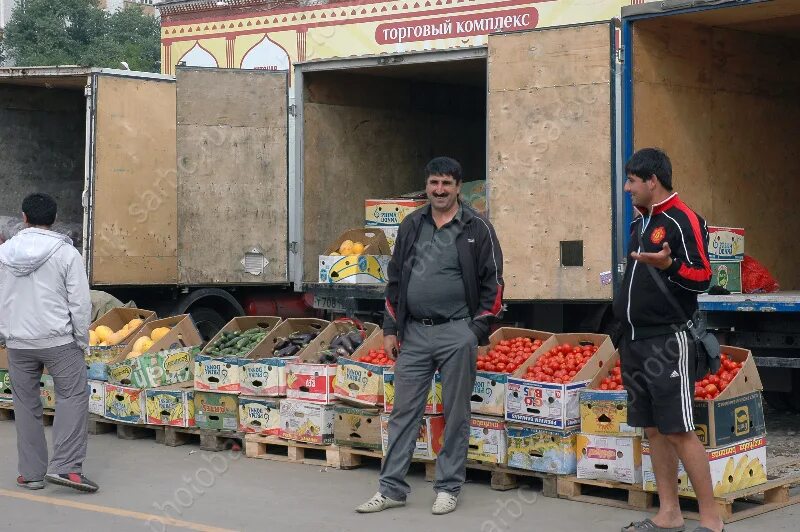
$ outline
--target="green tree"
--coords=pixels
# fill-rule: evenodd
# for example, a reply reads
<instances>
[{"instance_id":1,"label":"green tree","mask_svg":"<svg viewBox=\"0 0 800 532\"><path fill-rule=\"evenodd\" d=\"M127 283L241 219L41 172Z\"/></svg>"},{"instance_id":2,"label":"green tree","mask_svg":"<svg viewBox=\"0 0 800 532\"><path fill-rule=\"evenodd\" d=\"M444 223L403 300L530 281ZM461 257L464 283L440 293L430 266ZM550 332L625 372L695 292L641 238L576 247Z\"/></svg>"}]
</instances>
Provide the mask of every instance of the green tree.
<instances>
[{"instance_id":1,"label":"green tree","mask_svg":"<svg viewBox=\"0 0 800 532\"><path fill-rule=\"evenodd\" d=\"M119 68L122 61L127 62L132 70L159 72L160 38L159 23L154 17L144 13L140 6L133 5L110 15L97 6L97 0L21 0L14 9L0 44L0 57L4 57L19 66L73 65Z\"/></svg>"}]
</instances>

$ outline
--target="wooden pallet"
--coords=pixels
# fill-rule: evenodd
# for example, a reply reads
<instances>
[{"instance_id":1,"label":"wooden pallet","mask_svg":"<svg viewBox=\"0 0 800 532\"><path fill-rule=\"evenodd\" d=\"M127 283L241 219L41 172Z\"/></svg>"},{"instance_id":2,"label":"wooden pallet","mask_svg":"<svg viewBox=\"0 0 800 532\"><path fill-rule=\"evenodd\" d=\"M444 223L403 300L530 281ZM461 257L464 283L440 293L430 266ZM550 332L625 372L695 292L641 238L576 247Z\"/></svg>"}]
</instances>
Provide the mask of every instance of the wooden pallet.
<instances>
[{"instance_id":1,"label":"wooden pallet","mask_svg":"<svg viewBox=\"0 0 800 532\"><path fill-rule=\"evenodd\" d=\"M12 402L1 401L0 404L0 421L11 421L15 419L14 407ZM50 409L43 409L43 416L42 418L44 426L53 426L55 411Z\"/></svg>"},{"instance_id":2,"label":"wooden pallet","mask_svg":"<svg viewBox=\"0 0 800 532\"><path fill-rule=\"evenodd\" d=\"M171 447L175 447L184 445L190 443L201 442L201 429L194 427L163 426L163 431L157 434L156 442Z\"/></svg>"},{"instance_id":3,"label":"wooden pallet","mask_svg":"<svg viewBox=\"0 0 800 532\"><path fill-rule=\"evenodd\" d=\"M160 426L141 424L134 424L105 418L96 414L89 414L88 427L88 433L94 435L116 432L118 438L125 440L133 440L154 437L158 440L159 433L163 433L164 428Z\"/></svg>"},{"instance_id":4,"label":"wooden pallet","mask_svg":"<svg viewBox=\"0 0 800 532\"><path fill-rule=\"evenodd\" d=\"M216 430L212 429L192 428L182 428L172 427L177 435L183 433L183 436L178 436L185 438L192 434L199 435L200 445L201 450L217 452L229 450L237 451L244 448L244 433L236 431Z\"/></svg>"},{"instance_id":5,"label":"wooden pallet","mask_svg":"<svg viewBox=\"0 0 800 532\"><path fill-rule=\"evenodd\" d=\"M734 522L800 503L800 494L792 495L788 492L792 486L800 483L800 474L793 474L769 480L763 484L717 497L715 497L721 517L725 523ZM571 476L558 478L558 496L573 501L583 502L634 510L657 512L656 494L644 491L641 485L633 485L610 481L581 479ZM696 499L681 497L682 513L686 519L699 520L699 514L696 510Z\"/></svg>"},{"instance_id":6,"label":"wooden pallet","mask_svg":"<svg viewBox=\"0 0 800 532\"><path fill-rule=\"evenodd\" d=\"M245 453L247 457L278 461L336 468L342 468L342 461L339 447L334 445L318 445L286 440L273 436L265 436L254 434L246 434L245 439Z\"/></svg>"},{"instance_id":7,"label":"wooden pallet","mask_svg":"<svg viewBox=\"0 0 800 532\"><path fill-rule=\"evenodd\" d=\"M489 472L491 475L490 485L492 489L500 491L506 491L517 488L520 482L535 478L541 480L542 486L542 495L548 497L557 498L558 494L557 481L559 477L555 474L509 468L501 465L490 463L485 463L471 460L467 462L467 469L480 470Z\"/></svg>"}]
</instances>

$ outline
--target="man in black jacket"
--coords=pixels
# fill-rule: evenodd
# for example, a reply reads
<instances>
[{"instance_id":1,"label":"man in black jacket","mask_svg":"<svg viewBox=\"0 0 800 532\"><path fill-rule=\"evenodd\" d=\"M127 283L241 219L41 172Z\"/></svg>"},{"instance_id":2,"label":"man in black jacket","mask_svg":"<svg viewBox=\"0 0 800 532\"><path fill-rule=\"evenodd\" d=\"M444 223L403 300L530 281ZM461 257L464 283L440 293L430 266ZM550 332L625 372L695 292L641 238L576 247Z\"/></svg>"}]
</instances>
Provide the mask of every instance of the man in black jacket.
<instances>
[{"instance_id":1,"label":"man in black jacket","mask_svg":"<svg viewBox=\"0 0 800 532\"><path fill-rule=\"evenodd\" d=\"M438 157L429 162L425 169L427 194L431 204L412 213L401 223L388 271L384 321L385 351L392 357L398 354L395 372L395 396L388 429L389 442L380 477L379 492L356 510L361 513L371 513L403 505L410 489L404 479L410 464L434 373L438 370L441 374L445 425L444 443L437 457L434 489L437 494L432 510L435 515L454 511L466 471L466 459L470 429L470 401L474 386L478 345L487 345L491 320L499 316L502 308L502 254L494 229L486 219L459 201L462 177L461 165L452 158Z\"/></svg>"},{"instance_id":2,"label":"man in black jacket","mask_svg":"<svg viewBox=\"0 0 800 532\"><path fill-rule=\"evenodd\" d=\"M628 247L632 253L627 265L622 285L614 300L615 317L627 326L620 347L623 382L629 394L628 425L643 428L649 440L660 503L659 512L651 519L635 522L623 528L622 532L680 532L684 530L683 518L678 502L678 458L683 463L699 503L701 526L694 532L718 532L722 527L714 498L707 456L695 432L692 407L695 381L695 344L686 329L686 316L694 316L698 309L697 295L709 288L711 269L707 253L708 233L705 221L689 208L672 190L672 168L668 156L658 149L646 148L634 154L626 166L627 179L625 187L640 215L632 222ZM657 274L682 311L674 307L653 276Z\"/></svg>"}]
</instances>

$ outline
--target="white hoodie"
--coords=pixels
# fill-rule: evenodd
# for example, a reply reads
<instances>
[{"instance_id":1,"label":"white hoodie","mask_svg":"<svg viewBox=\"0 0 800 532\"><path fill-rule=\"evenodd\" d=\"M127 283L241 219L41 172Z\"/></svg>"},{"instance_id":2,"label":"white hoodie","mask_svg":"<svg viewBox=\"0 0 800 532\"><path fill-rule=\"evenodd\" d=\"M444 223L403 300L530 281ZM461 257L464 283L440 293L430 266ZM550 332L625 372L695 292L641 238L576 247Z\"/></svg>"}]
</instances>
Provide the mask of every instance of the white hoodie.
<instances>
[{"instance_id":1,"label":"white hoodie","mask_svg":"<svg viewBox=\"0 0 800 532\"><path fill-rule=\"evenodd\" d=\"M88 281L81 255L73 246L69 237L45 229L27 228L0 246L0 339L4 339L9 349L41 349L62 346L74 341L84 350L88 345L88 332L91 314L91 302Z\"/></svg>"}]
</instances>

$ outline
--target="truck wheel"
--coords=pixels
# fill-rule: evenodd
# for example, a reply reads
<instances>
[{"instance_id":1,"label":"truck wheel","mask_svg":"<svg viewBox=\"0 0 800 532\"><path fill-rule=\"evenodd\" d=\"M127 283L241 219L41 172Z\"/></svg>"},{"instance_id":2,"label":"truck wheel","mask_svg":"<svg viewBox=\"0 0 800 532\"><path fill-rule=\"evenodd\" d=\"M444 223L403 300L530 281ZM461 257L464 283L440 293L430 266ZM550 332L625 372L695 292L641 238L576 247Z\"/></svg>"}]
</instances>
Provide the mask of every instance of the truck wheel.
<instances>
[{"instance_id":1,"label":"truck wheel","mask_svg":"<svg viewBox=\"0 0 800 532\"><path fill-rule=\"evenodd\" d=\"M205 342L209 341L225 326L226 322L222 315L212 308L206 307L197 307L189 309L189 311L199 331Z\"/></svg>"},{"instance_id":2,"label":"truck wheel","mask_svg":"<svg viewBox=\"0 0 800 532\"><path fill-rule=\"evenodd\" d=\"M788 401L789 392L764 391L763 393L764 399L772 409L779 411L786 411L791 409Z\"/></svg>"}]
</instances>

